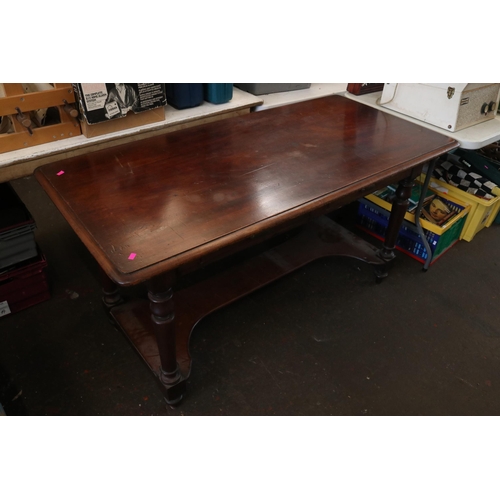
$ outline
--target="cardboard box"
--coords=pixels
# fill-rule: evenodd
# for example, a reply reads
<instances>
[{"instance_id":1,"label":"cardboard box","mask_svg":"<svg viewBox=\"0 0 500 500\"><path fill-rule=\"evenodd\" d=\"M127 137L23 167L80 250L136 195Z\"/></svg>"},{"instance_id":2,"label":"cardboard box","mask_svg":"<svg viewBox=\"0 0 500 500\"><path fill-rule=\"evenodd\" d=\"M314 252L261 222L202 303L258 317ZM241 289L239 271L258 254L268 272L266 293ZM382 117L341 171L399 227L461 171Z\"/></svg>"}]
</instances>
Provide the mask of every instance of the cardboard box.
<instances>
[{"instance_id":1,"label":"cardboard box","mask_svg":"<svg viewBox=\"0 0 500 500\"><path fill-rule=\"evenodd\" d=\"M133 83L129 84L99 83L79 83L74 85L80 112L82 133L87 137L93 137L143 125L159 122L165 119L166 94L164 83Z\"/></svg>"}]
</instances>

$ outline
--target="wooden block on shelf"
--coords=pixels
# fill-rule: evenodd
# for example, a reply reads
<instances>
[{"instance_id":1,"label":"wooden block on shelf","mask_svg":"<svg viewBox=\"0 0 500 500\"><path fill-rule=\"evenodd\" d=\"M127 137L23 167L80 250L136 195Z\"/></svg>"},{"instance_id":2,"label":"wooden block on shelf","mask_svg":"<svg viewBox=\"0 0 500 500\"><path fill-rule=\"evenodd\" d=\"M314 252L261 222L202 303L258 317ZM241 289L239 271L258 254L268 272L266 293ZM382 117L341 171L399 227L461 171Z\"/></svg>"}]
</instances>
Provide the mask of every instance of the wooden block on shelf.
<instances>
[{"instance_id":1,"label":"wooden block on shelf","mask_svg":"<svg viewBox=\"0 0 500 500\"><path fill-rule=\"evenodd\" d=\"M21 131L10 134L0 134L0 154L5 152L14 151L51 142L76 136L81 135L80 127L75 119L72 123L62 123L34 129L30 135L27 131Z\"/></svg>"},{"instance_id":2,"label":"wooden block on shelf","mask_svg":"<svg viewBox=\"0 0 500 500\"><path fill-rule=\"evenodd\" d=\"M0 88L0 116L2 125L0 129L0 153L10 152L80 135L81 133L80 125L75 115L77 111L73 104L75 100L74 92L71 84L64 83L46 84L1 83ZM44 118L48 108L57 109L58 123L44 124Z\"/></svg>"}]
</instances>

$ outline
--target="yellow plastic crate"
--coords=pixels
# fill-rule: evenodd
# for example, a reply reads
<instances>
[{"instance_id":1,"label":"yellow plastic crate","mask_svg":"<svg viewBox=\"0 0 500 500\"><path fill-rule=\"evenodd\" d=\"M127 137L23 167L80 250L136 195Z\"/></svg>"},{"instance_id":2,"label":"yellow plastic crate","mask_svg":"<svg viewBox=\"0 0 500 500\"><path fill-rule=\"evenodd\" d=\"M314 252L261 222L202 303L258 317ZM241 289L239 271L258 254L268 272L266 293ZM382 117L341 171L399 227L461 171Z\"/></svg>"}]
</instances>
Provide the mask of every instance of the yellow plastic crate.
<instances>
[{"instance_id":1,"label":"yellow plastic crate","mask_svg":"<svg viewBox=\"0 0 500 500\"><path fill-rule=\"evenodd\" d=\"M428 191L435 193L442 199L447 200L459 210L456 214L449 219L441 226L420 217L420 222L431 251L431 265L458 241L470 210L470 204L429 187ZM381 190L368 195L359 201L358 214L358 224L360 228L380 239L385 236L392 204L379 196ZM426 262L428 256L427 249L424 245L415 224L415 214L407 211L396 244L396 248L421 262ZM411 199L415 202L420 194L421 183L417 181L412 191Z\"/></svg>"},{"instance_id":2,"label":"yellow plastic crate","mask_svg":"<svg viewBox=\"0 0 500 500\"><path fill-rule=\"evenodd\" d=\"M470 212L471 207L469 202L450 195L451 194L444 193L429 186L429 190L459 206L463 207L460 213L458 213L441 226L435 224L422 218L420 220L420 224L422 228L430 231L438 235L442 235L460 219L468 216ZM380 198L374 193L367 195L364 197L379 206L390 212L392 208L392 204ZM415 214L406 211L405 218L406 220L413 224L415 223ZM422 184L419 178L416 183ZM467 220L466 218L465 224L467 224Z\"/></svg>"},{"instance_id":3,"label":"yellow plastic crate","mask_svg":"<svg viewBox=\"0 0 500 500\"><path fill-rule=\"evenodd\" d=\"M495 197L490 200L486 200L461 190L458 188L432 177L430 182L429 187L437 186L439 188L445 188L450 195L464 203L470 204L470 211L461 234L460 239L470 242L477 233L483 228L491 226L499 212L500 208L500 197ZM425 177L421 174L419 179L422 183Z\"/></svg>"}]
</instances>

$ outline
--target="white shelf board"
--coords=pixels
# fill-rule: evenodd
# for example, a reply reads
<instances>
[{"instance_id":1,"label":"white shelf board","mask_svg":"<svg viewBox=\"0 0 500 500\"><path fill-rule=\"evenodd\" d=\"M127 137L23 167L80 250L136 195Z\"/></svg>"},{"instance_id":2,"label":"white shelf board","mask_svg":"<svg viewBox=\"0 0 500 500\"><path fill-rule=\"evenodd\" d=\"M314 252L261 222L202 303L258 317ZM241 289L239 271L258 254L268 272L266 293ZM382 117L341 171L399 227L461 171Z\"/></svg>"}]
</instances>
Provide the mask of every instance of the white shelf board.
<instances>
[{"instance_id":1,"label":"white shelf board","mask_svg":"<svg viewBox=\"0 0 500 500\"><path fill-rule=\"evenodd\" d=\"M356 96L348 92L344 92L345 97L367 105L387 113L401 118L457 140L462 148L470 150L476 150L494 142L500 140L500 118L498 115L493 119L455 132L451 132L446 130L386 108L378 104L382 92L376 92L359 96Z\"/></svg>"}]
</instances>

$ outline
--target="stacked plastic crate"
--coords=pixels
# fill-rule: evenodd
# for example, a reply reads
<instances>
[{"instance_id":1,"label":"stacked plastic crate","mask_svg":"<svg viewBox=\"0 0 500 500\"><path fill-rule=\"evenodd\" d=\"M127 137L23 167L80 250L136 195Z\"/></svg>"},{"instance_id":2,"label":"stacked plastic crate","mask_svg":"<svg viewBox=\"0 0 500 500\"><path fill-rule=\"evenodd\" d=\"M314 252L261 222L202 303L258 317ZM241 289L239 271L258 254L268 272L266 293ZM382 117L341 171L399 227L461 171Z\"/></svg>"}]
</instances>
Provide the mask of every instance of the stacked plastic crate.
<instances>
[{"instance_id":1,"label":"stacked plastic crate","mask_svg":"<svg viewBox=\"0 0 500 500\"><path fill-rule=\"evenodd\" d=\"M471 208L469 204L443 193L430 189L426 194L422 212L427 214L427 217L420 218L420 222L432 253L431 265L450 248L460 240L462 232ZM357 226L366 232L377 238L382 240L385 236L392 207L391 197L396 192L396 186L389 186L359 200L357 218ZM420 196L421 186L418 182L414 187L409 201L410 205L402 224L396 243L396 248L422 263L426 261L428 256L427 250L415 225L415 212ZM444 204L448 214L440 221L433 218L430 206L433 200L439 200Z\"/></svg>"},{"instance_id":2,"label":"stacked plastic crate","mask_svg":"<svg viewBox=\"0 0 500 500\"><path fill-rule=\"evenodd\" d=\"M0 317L17 312L42 301L47 300L50 296L47 274L47 263L44 256L37 247L34 232L37 226L31 215L14 190L8 183L0 184Z\"/></svg>"}]
</instances>

